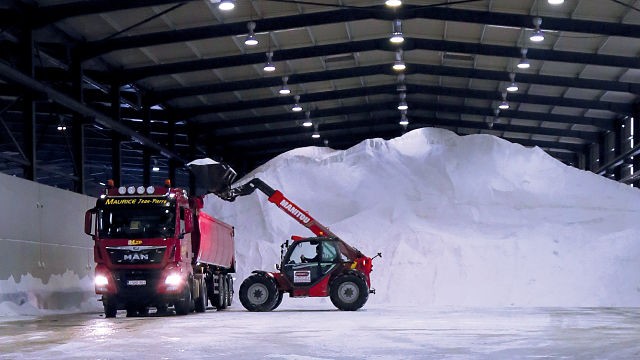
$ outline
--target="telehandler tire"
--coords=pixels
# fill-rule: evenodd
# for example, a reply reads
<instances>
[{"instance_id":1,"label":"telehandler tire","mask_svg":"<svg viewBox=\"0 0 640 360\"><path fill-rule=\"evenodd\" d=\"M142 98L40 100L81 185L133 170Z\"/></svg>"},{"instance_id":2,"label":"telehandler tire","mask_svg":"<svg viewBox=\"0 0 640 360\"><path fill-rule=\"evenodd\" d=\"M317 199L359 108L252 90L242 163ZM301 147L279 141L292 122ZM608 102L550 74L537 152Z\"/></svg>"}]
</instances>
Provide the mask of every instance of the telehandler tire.
<instances>
[{"instance_id":1,"label":"telehandler tire","mask_svg":"<svg viewBox=\"0 0 640 360\"><path fill-rule=\"evenodd\" d=\"M282 301L284 294L283 292L279 292L278 295L277 300L272 309L270 310L274 310L278 308Z\"/></svg>"},{"instance_id":2,"label":"telehandler tire","mask_svg":"<svg viewBox=\"0 0 640 360\"><path fill-rule=\"evenodd\" d=\"M355 311L362 307L368 299L369 291L365 280L356 274L352 273L346 273L335 278L330 285L330 298L333 304L339 309L345 311Z\"/></svg>"},{"instance_id":3,"label":"telehandler tire","mask_svg":"<svg viewBox=\"0 0 640 360\"><path fill-rule=\"evenodd\" d=\"M244 280L240 287L239 293L239 297L242 304L247 310L255 312L262 312L271 311L277 303L279 293L275 281L266 276L257 274L251 276Z\"/></svg>"}]
</instances>

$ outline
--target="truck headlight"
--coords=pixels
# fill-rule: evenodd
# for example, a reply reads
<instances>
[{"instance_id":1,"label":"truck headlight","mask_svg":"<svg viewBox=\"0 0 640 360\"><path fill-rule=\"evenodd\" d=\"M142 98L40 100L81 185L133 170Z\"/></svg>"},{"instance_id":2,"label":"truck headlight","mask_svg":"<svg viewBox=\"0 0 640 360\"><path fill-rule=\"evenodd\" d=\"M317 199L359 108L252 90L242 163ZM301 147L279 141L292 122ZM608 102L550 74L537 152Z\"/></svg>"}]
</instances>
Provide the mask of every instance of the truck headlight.
<instances>
[{"instance_id":1,"label":"truck headlight","mask_svg":"<svg viewBox=\"0 0 640 360\"><path fill-rule=\"evenodd\" d=\"M171 286L175 286L180 285L180 284L182 280L179 274L177 274L173 273L173 274L168 275L166 279L165 280L165 284Z\"/></svg>"},{"instance_id":2,"label":"truck headlight","mask_svg":"<svg viewBox=\"0 0 640 360\"><path fill-rule=\"evenodd\" d=\"M108 281L109 282L107 277L103 275L96 275L94 281L96 286L100 286L100 287L108 285Z\"/></svg>"}]
</instances>

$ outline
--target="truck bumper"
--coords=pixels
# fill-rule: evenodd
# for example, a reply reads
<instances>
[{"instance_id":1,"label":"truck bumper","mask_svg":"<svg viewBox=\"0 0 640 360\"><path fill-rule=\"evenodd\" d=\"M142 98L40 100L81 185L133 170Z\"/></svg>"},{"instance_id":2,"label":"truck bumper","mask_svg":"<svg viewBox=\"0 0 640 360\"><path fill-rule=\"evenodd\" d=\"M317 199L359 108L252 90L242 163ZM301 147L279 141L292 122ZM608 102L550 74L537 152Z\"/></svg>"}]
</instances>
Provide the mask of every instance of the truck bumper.
<instances>
[{"instance_id":1,"label":"truck bumper","mask_svg":"<svg viewBox=\"0 0 640 360\"><path fill-rule=\"evenodd\" d=\"M115 291L102 291L96 287L96 293L108 298L110 302L119 304L118 308L122 308L128 305L139 306L156 306L171 303L180 298L182 294L183 287L175 290L168 289L164 284L163 270L119 270L111 272L111 277L114 283Z\"/></svg>"}]
</instances>

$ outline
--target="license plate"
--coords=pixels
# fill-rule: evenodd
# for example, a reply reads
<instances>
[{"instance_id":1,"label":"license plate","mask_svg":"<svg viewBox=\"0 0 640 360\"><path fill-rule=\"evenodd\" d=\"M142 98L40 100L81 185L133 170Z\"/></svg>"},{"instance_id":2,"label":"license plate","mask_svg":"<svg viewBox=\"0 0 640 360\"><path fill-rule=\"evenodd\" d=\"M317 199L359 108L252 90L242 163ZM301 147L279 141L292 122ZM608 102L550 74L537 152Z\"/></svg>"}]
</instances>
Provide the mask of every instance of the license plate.
<instances>
[{"instance_id":1,"label":"license plate","mask_svg":"<svg viewBox=\"0 0 640 360\"><path fill-rule=\"evenodd\" d=\"M146 284L146 280L128 280L127 283L128 286L145 286Z\"/></svg>"}]
</instances>

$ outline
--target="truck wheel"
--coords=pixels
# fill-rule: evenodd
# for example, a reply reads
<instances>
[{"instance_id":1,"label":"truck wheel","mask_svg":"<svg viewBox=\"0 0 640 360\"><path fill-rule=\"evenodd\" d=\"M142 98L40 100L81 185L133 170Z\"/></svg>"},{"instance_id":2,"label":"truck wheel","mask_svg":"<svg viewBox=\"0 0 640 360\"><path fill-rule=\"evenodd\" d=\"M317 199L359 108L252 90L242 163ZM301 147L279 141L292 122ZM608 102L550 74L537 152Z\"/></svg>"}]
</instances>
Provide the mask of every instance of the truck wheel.
<instances>
[{"instance_id":1,"label":"truck wheel","mask_svg":"<svg viewBox=\"0 0 640 360\"><path fill-rule=\"evenodd\" d=\"M354 311L362 307L368 299L369 291L365 280L354 274L351 273L338 276L330 285L330 298L333 304L339 309L345 311Z\"/></svg>"},{"instance_id":2,"label":"truck wheel","mask_svg":"<svg viewBox=\"0 0 640 360\"><path fill-rule=\"evenodd\" d=\"M185 287L182 298L178 300L174 303L175 311L177 315L187 315L191 310L192 302L192 298L190 288L191 287L187 284Z\"/></svg>"},{"instance_id":3,"label":"truck wheel","mask_svg":"<svg viewBox=\"0 0 640 360\"><path fill-rule=\"evenodd\" d=\"M156 314L159 315L166 315L168 312L168 308L166 304L161 304L156 306Z\"/></svg>"},{"instance_id":4,"label":"truck wheel","mask_svg":"<svg viewBox=\"0 0 640 360\"><path fill-rule=\"evenodd\" d=\"M260 312L271 311L278 300L278 292L277 287L274 281L266 276L258 275L252 275L243 281L240 287L239 297L242 304L248 311Z\"/></svg>"},{"instance_id":5,"label":"truck wheel","mask_svg":"<svg viewBox=\"0 0 640 360\"><path fill-rule=\"evenodd\" d=\"M133 317L137 316L137 310L135 308L131 307L127 307L126 310L126 317Z\"/></svg>"},{"instance_id":6,"label":"truck wheel","mask_svg":"<svg viewBox=\"0 0 640 360\"><path fill-rule=\"evenodd\" d=\"M102 300L104 309L105 317L106 318L115 318L117 313L117 304L116 304L108 299L108 298L103 296Z\"/></svg>"},{"instance_id":7,"label":"truck wheel","mask_svg":"<svg viewBox=\"0 0 640 360\"><path fill-rule=\"evenodd\" d=\"M199 313L205 312L206 310L208 300L207 295L207 287L204 281L204 280L199 282L199 290L200 294L199 298L196 299L195 304L195 311Z\"/></svg>"},{"instance_id":8,"label":"truck wheel","mask_svg":"<svg viewBox=\"0 0 640 360\"><path fill-rule=\"evenodd\" d=\"M232 305L233 299L234 290L233 289L233 278L230 276L232 275L227 275L226 279L227 281L227 293L226 291L227 297L227 305L230 306Z\"/></svg>"},{"instance_id":9,"label":"truck wheel","mask_svg":"<svg viewBox=\"0 0 640 360\"><path fill-rule=\"evenodd\" d=\"M222 310L227 308L227 295L226 276L220 276L219 279L219 285L218 290L219 288L218 294L215 298L216 302L215 306L217 310Z\"/></svg>"}]
</instances>

